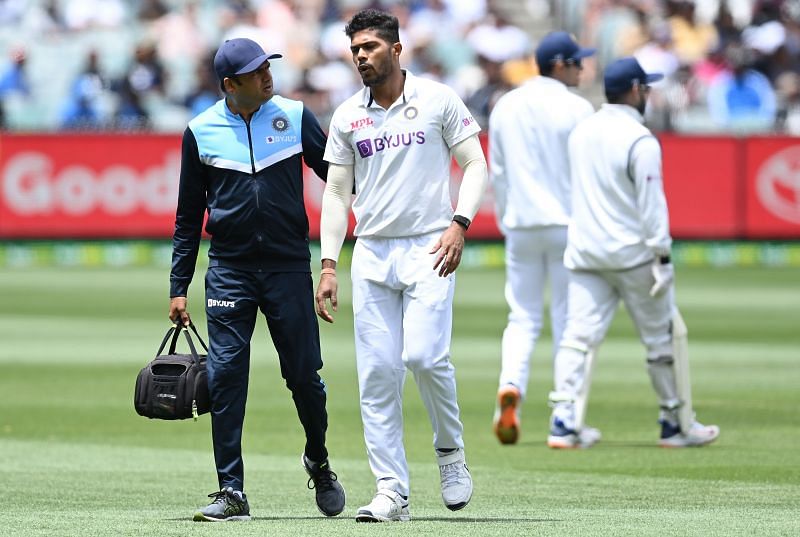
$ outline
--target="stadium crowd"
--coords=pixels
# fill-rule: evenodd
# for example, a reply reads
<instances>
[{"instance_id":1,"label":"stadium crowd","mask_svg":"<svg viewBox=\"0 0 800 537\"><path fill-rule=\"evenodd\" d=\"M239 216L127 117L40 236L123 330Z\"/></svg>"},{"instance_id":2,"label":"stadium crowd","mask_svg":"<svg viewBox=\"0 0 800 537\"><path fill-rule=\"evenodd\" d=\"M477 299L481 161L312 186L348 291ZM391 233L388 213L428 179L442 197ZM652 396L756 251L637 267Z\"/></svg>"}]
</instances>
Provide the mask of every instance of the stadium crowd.
<instances>
[{"instance_id":1,"label":"stadium crowd","mask_svg":"<svg viewBox=\"0 0 800 537\"><path fill-rule=\"evenodd\" d=\"M277 93L304 101L326 126L332 110L361 85L352 65L343 23L358 10L370 6L392 11L401 21L404 65L417 75L441 80L455 89L483 126L494 103L503 94L537 72L531 55L541 35L554 28L567 29L584 45L599 48L596 59L586 62L581 91L597 105L603 99L598 75L606 63L619 56L634 54L646 70L666 73L666 80L655 87L647 115L652 129L686 132L781 132L800 135L800 0L221 0L0 0L0 126L11 131L97 130L147 130L159 132L181 132L187 120L220 97L210 56L220 42L233 37L251 37L267 50L283 53L285 60L272 63Z\"/></svg>"}]
</instances>

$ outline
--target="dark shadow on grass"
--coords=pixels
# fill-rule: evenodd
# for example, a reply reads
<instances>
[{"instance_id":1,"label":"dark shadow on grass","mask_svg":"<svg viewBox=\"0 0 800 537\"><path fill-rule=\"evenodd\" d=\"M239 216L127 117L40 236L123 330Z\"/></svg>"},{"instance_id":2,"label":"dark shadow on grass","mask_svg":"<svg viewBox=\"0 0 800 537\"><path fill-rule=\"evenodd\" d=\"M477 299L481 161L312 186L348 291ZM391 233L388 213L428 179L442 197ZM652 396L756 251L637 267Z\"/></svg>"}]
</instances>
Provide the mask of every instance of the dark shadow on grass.
<instances>
[{"instance_id":1,"label":"dark shadow on grass","mask_svg":"<svg viewBox=\"0 0 800 537\"><path fill-rule=\"evenodd\" d=\"M412 517L412 521L427 522L469 523L533 523L556 522L564 522L560 519L549 519L527 518L474 518L460 517L456 518L444 517Z\"/></svg>"},{"instance_id":2,"label":"dark shadow on grass","mask_svg":"<svg viewBox=\"0 0 800 537\"><path fill-rule=\"evenodd\" d=\"M531 523L564 522L560 519L518 518L495 518L473 517L413 517L411 522L436 522L459 523ZM249 521L232 521L227 524L244 524L248 525L260 522L281 521L325 520L351 523L358 524L353 517L349 516L330 517L318 516L285 516L276 515L272 516L255 516ZM195 522L186 517L181 517L177 518L168 518L163 520L171 522L184 522L201 525L207 524L209 525L220 524L213 522Z\"/></svg>"}]
</instances>

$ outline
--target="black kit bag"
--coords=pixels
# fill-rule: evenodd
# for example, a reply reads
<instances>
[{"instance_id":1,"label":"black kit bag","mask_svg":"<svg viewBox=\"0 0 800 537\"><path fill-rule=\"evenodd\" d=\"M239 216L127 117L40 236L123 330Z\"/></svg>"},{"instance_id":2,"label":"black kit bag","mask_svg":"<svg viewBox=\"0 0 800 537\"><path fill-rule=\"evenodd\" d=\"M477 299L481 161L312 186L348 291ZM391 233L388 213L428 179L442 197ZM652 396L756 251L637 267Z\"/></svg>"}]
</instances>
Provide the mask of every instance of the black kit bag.
<instances>
[{"instance_id":1,"label":"black kit bag","mask_svg":"<svg viewBox=\"0 0 800 537\"><path fill-rule=\"evenodd\" d=\"M198 415L210 412L210 403L206 367L206 355L199 355L189 332L190 327L207 354L208 348L191 322L188 328L174 324L167 332L158 349L156 357L139 372L135 383L134 404L137 414L153 419L171 420L192 418L197 419ZM180 332L184 334L190 350L190 354L176 354L176 347ZM167 355L161 354L169 340L170 344Z\"/></svg>"}]
</instances>

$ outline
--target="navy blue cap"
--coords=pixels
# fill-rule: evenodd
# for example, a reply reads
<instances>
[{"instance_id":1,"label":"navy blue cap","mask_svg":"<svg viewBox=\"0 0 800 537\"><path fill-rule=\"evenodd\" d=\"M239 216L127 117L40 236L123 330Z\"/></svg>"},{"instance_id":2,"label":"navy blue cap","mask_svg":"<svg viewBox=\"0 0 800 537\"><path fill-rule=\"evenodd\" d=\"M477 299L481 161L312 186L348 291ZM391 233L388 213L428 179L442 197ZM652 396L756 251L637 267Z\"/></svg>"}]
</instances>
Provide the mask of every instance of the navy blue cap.
<instances>
[{"instance_id":1,"label":"navy blue cap","mask_svg":"<svg viewBox=\"0 0 800 537\"><path fill-rule=\"evenodd\" d=\"M638 62L634 57L626 57L614 61L605 68L604 75L604 80L605 92L608 94L621 94L626 92L632 88L635 84L649 84L657 81L663 79L663 74L659 73L646 73Z\"/></svg>"},{"instance_id":2,"label":"navy blue cap","mask_svg":"<svg viewBox=\"0 0 800 537\"><path fill-rule=\"evenodd\" d=\"M562 31L557 31L550 33L543 37L535 51L536 60L541 69L545 64L549 64L556 60L578 60L593 55L597 50L593 48L581 48L569 33Z\"/></svg>"},{"instance_id":3,"label":"navy blue cap","mask_svg":"<svg viewBox=\"0 0 800 537\"><path fill-rule=\"evenodd\" d=\"M282 54L267 54L258 43L250 39L244 38L237 38L224 41L216 53L214 59L214 68L219 81L222 82L224 78L256 71L266 60L281 58Z\"/></svg>"}]
</instances>

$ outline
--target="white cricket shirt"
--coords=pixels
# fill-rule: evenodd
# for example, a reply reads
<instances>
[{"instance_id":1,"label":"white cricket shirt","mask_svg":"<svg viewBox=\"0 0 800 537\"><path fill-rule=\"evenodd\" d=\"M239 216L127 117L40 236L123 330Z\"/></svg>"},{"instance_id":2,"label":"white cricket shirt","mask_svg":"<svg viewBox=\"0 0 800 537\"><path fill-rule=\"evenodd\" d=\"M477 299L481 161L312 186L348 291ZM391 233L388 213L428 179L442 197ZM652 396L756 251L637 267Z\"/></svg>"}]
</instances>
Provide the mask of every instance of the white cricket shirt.
<instances>
[{"instance_id":1,"label":"white cricket shirt","mask_svg":"<svg viewBox=\"0 0 800 537\"><path fill-rule=\"evenodd\" d=\"M462 101L452 89L437 82L416 77L404 70L406 76L403 94L386 110L373 101L370 89L366 87L338 107L332 117L324 158L331 163L354 166L355 192L352 208L356 221L355 236L400 237L417 235L447 228L452 220L453 210L450 192L451 147L479 132L480 128Z\"/></svg>"},{"instance_id":2,"label":"white cricket shirt","mask_svg":"<svg viewBox=\"0 0 800 537\"><path fill-rule=\"evenodd\" d=\"M501 229L519 229L557 225L566 226L569 222L571 202L570 197L570 173L567 145L568 137L577 123L594 113L593 107L587 100L571 92L561 81L540 75L504 95L497 103L490 116L489 126L490 179L494 190L497 218Z\"/></svg>"},{"instance_id":3,"label":"white cricket shirt","mask_svg":"<svg viewBox=\"0 0 800 537\"><path fill-rule=\"evenodd\" d=\"M568 229L568 242L564 259L569 269L610 270L631 268L651 261L655 256L668 255L671 247L667 206L662 184L661 149L657 140L643 124L643 117L635 108L626 105L604 104L599 111L577 125L570 136L568 145L572 182L572 220Z\"/></svg>"}]
</instances>

